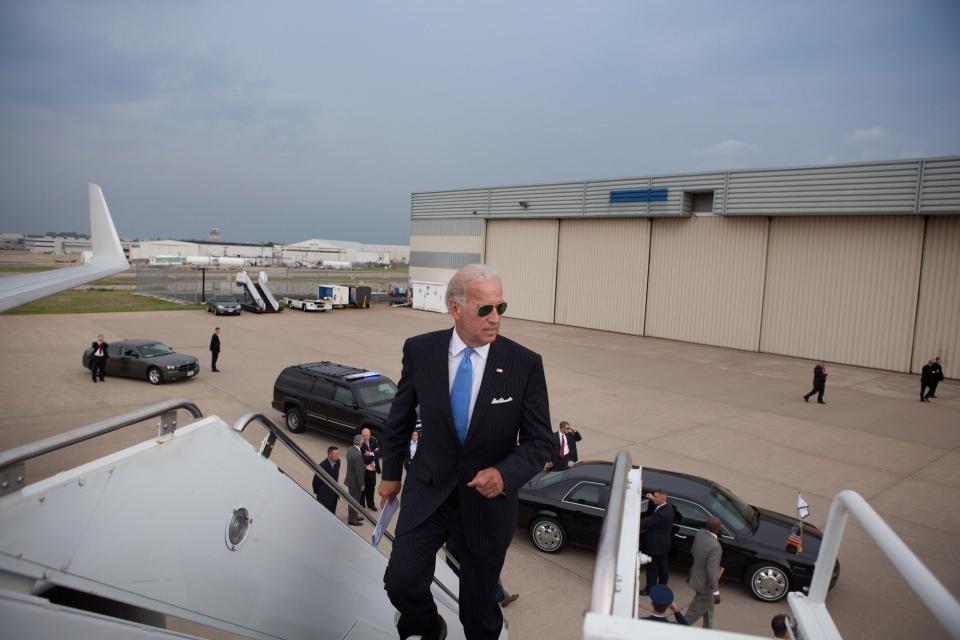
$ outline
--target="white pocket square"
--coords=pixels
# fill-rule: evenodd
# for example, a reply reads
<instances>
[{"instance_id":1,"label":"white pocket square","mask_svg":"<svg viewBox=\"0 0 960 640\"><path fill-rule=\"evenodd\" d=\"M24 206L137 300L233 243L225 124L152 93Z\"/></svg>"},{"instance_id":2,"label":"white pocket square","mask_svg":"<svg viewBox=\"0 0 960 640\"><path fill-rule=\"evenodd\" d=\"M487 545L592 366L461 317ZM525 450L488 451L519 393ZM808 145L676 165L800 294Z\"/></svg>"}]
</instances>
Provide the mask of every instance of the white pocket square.
<instances>
[{"instance_id":1,"label":"white pocket square","mask_svg":"<svg viewBox=\"0 0 960 640\"><path fill-rule=\"evenodd\" d=\"M508 398L494 398L491 403L492 404L501 404L510 402L514 401L513 400L512 396Z\"/></svg>"}]
</instances>

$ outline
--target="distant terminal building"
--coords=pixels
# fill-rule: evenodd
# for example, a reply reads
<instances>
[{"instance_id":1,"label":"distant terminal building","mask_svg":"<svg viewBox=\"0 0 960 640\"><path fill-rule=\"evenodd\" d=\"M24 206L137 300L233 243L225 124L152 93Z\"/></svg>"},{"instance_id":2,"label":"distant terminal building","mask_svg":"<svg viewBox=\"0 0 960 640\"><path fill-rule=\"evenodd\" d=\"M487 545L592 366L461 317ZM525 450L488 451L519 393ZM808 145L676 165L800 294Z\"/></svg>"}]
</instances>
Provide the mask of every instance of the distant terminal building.
<instances>
[{"instance_id":1,"label":"distant terminal building","mask_svg":"<svg viewBox=\"0 0 960 640\"><path fill-rule=\"evenodd\" d=\"M724 171L412 193L410 271L414 307L443 312L446 282L458 267L475 261L490 264L503 275L509 317L905 372L917 372L934 355L942 356L947 377L960 376L960 156L913 160L755 170Z\"/></svg>"},{"instance_id":2,"label":"distant terminal building","mask_svg":"<svg viewBox=\"0 0 960 640\"><path fill-rule=\"evenodd\" d=\"M149 261L160 257L181 256L240 257L248 259L252 263L287 263L296 262L310 264L319 264L326 261L343 262L361 265L371 264L384 265L396 264L405 265L409 262L409 246L397 245L371 245L355 242L312 239L286 245L276 244L272 245L168 240L141 241L131 252L131 259Z\"/></svg>"}]
</instances>

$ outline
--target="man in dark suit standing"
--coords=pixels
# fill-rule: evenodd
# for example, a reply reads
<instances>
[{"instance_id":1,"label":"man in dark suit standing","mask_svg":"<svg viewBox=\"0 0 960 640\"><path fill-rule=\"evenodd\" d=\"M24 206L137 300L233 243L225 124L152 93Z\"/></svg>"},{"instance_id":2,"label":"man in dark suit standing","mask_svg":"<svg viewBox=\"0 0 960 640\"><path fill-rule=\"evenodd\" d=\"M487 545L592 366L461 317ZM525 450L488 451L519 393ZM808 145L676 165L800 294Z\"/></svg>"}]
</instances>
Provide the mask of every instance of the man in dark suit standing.
<instances>
[{"instance_id":1,"label":"man in dark suit standing","mask_svg":"<svg viewBox=\"0 0 960 640\"><path fill-rule=\"evenodd\" d=\"M406 477L394 544L384 580L389 598L400 613L398 631L401 639L419 635L425 640L445 638L447 627L437 611L430 589L435 570L436 552L447 540L456 548L460 565L460 617L467 640L495 640L502 630L502 615L495 598L497 581L516 526L519 489L537 473L551 457L553 449L546 384L541 356L498 334L505 307L499 275L485 265L469 265L458 270L447 286L446 301L455 328L412 337L404 344L401 376L384 433L383 474L379 491L382 505L400 494L402 467L419 408L424 432L415 461Z\"/></svg>"},{"instance_id":2,"label":"man in dark suit standing","mask_svg":"<svg viewBox=\"0 0 960 640\"><path fill-rule=\"evenodd\" d=\"M364 428L361 432L362 440L361 451L363 455L365 466L365 473L364 506L375 512L378 511L375 500L375 491L377 480L377 475L382 473L380 462L381 449L378 440L372 436L369 428Z\"/></svg>"},{"instance_id":3,"label":"man in dark suit standing","mask_svg":"<svg viewBox=\"0 0 960 640\"><path fill-rule=\"evenodd\" d=\"M105 381L105 369L107 360L109 356L108 352L109 344L104 341L102 333L96 337L98 339L91 344L92 351L90 359L90 365L92 380L95 384L98 380Z\"/></svg>"},{"instance_id":4,"label":"man in dark suit standing","mask_svg":"<svg viewBox=\"0 0 960 640\"><path fill-rule=\"evenodd\" d=\"M931 392L928 392L928 388L932 387L932 368L933 360L929 360L921 369L921 385L920 398L922 402L928 402L928 399Z\"/></svg>"},{"instance_id":5,"label":"man in dark suit standing","mask_svg":"<svg viewBox=\"0 0 960 640\"><path fill-rule=\"evenodd\" d=\"M312 483L312 487L317 500L327 508L331 513L335 513L339 497L337 493L326 485L319 476L315 476ZM339 476L341 463L339 459L339 448L335 446L329 446L327 452L327 458L320 463L319 467L337 483L339 480Z\"/></svg>"},{"instance_id":6,"label":"man in dark suit standing","mask_svg":"<svg viewBox=\"0 0 960 640\"><path fill-rule=\"evenodd\" d=\"M582 440L582 436L566 421L561 421L559 427L559 431L553 434L554 442L554 453L552 462L546 465L556 471L559 471L567 469L578 461L577 447L576 443Z\"/></svg>"},{"instance_id":7,"label":"man in dark suit standing","mask_svg":"<svg viewBox=\"0 0 960 640\"><path fill-rule=\"evenodd\" d=\"M666 585L669 578L668 557L671 546L672 532L675 515L674 508L667 502L668 498L665 489L656 489L645 495L649 501L647 510L641 520L641 532L644 536L643 553L651 557L651 561L646 566L646 586L639 594L645 596L650 594L652 587L658 584Z\"/></svg>"},{"instance_id":8,"label":"man in dark suit standing","mask_svg":"<svg viewBox=\"0 0 960 640\"><path fill-rule=\"evenodd\" d=\"M362 441L362 436L358 434L353 438L354 445L348 450L345 483L352 498L362 505L364 504L365 474L365 466L361 449ZM363 520L360 515L353 507L348 507L348 525L359 526L363 524Z\"/></svg>"},{"instance_id":9,"label":"man in dark suit standing","mask_svg":"<svg viewBox=\"0 0 960 640\"><path fill-rule=\"evenodd\" d=\"M814 369L813 389L808 393L803 396L805 401L808 402L810 397L815 394L818 394L818 403L822 404L826 404L823 399L827 374L825 364L822 362L818 362Z\"/></svg>"},{"instance_id":10,"label":"man in dark suit standing","mask_svg":"<svg viewBox=\"0 0 960 640\"><path fill-rule=\"evenodd\" d=\"M692 625L703 616L703 628L713 628L715 620L714 616L715 606L720 603L720 593L718 584L722 551L718 536L721 529L721 520L713 515L706 521L706 528L697 531L692 550L693 560L687 581L696 594L685 613L688 623Z\"/></svg>"},{"instance_id":11,"label":"man in dark suit standing","mask_svg":"<svg viewBox=\"0 0 960 640\"><path fill-rule=\"evenodd\" d=\"M941 359L938 355L931 363L931 379L930 390L927 396L929 398L936 398L936 390L939 383L945 378L942 368Z\"/></svg>"},{"instance_id":12,"label":"man in dark suit standing","mask_svg":"<svg viewBox=\"0 0 960 640\"><path fill-rule=\"evenodd\" d=\"M211 337L209 350L211 351L212 357L212 372L220 372L217 368L217 362L221 348L220 339L221 327L216 327L214 332Z\"/></svg>"}]
</instances>

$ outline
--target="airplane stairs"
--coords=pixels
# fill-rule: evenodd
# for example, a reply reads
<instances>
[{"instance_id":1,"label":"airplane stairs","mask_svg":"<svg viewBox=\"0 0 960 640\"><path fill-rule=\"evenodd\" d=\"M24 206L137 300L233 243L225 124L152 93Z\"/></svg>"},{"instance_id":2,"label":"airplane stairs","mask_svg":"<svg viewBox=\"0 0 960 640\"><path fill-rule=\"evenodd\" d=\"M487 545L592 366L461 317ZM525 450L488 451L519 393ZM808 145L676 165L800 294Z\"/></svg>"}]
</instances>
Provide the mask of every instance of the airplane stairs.
<instances>
[{"instance_id":1,"label":"airplane stairs","mask_svg":"<svg viewBox=\"0 0 960 640\"><path fill-rule=\"evenodd\" d=\"M260 413L247 413L232 427L217 416L204 417L193 402L170 400L0 453L0 617L4 622L0 636L29 640L44 638L173 638L222 637L223 632L258 639L374 640L396 638L395 612L382 587L387 558L370 540L371 527L351 528L315 500L309 488L315 473L371 522L376 521L315 463L287 434ZM28 485L25 464L33 458L159 416L157 437ZM432 590L452 640L465 638L458 619L457 578L443 561L438 562ZM241 433L252 422L259 422L268 432L257 449ZM177 411L188 411L196 420L178 427ZM269 458L278 439L285 447L275 462ZM388 548L393 538L386 534L380 544Z\"/></svg>"},{"instance_id":2,"label":"airplane stairs","mask_svg":"<svg viewBox=\"0 0 960 640\"><path fill-rule=\"evenodd\" d=\"M243 309L257 313L277 313L282 311L282 307L273 295L268 286L268 274L260 270L257 281L251 280L246 271L239 271L236 277L236 284L243 288L244 300L240 303Z\"/></svg>"}]
</instances>

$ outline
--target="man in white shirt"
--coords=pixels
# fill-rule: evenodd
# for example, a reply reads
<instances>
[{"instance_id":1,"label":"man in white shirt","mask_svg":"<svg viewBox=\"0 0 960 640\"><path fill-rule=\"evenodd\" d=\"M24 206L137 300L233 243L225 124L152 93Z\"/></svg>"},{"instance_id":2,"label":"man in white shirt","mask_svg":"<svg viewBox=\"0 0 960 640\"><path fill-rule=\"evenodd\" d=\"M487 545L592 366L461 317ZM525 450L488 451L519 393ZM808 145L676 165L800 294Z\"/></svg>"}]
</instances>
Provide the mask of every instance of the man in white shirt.
<instances>
[{"instance_id":1,"label":"man in white shirt","mask_svg":"<svg viewBox=\"0 0 960 640\"><path fill-rule=\"evenodd\" d=\"M578 461L577 442L581 441L582 437L580 433L574 429L570 423L566 421L561 421L559 425L559 431L553 434L556 447L552 461L545 466L556 471L562 471L572 466Z\"/></svg>"},{"instance_id":2,"label":"man in white shirt","mask_svg":"<svg viewBox=\"0 0 960 640\"><path fill-rule=\"evenodd\" d=\"M101 381L105 381L105 372L106 362L109 357L108 352L109 344L104 341L102 333L96 337L98 339L91 344L92 351L90 359L90 367L93 382Z\"/></svg>"},{"instance_id":3,"label":"man in white shirt","mask_svg":"<svg viewBox=\"0 0 960 640\"><path fill-rule=\"evenodd\" d=\"M715 515L707 520L705 529L698 530L692 549L693 561L687 581L696 593L686 613L687 620L691 626L702 617L704 628L714 628L714 608L721 600L718 584L722 551L718 536L721 529L721 521Z\"/></svg>"},{"instance_id":4,"label":"man in white shirt","mask_svg":"<svg viewBox=\"0 0 960 640\"><path fill-rule=\"evenodd\" d=\"M452 328L409 338L404 345L401 377L383 435L383 472L379 493L384 502L400 494L402 467L419 409L423 432L415 460L405 478L394 542L384 581L388 596L401 615L397 625L400 638L419 636L424 640L440 640L446 636L445 621L439 617L431 591L436 552L445 543L455 548L460 565L460 617L467 640L497 640L502 630L501 607L495 599L496 586L508 546L516 529L519 489L541 470L551 455L552 447L546 383L541 356L500 335L500 321L507 308L499 275L486 265L469 265L458 270L447 286L446 301L454 324Z\"/></svg>"}]
</instances>

